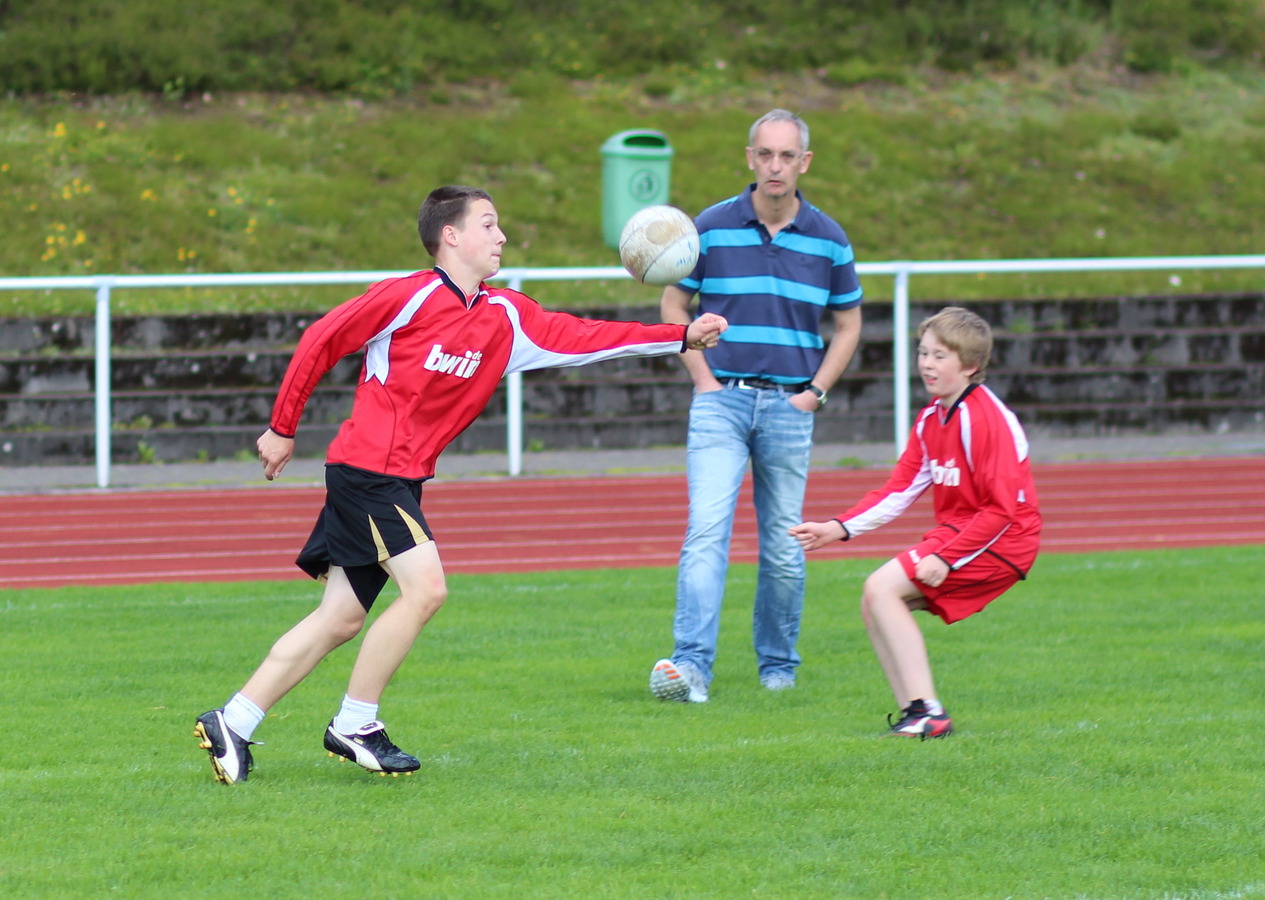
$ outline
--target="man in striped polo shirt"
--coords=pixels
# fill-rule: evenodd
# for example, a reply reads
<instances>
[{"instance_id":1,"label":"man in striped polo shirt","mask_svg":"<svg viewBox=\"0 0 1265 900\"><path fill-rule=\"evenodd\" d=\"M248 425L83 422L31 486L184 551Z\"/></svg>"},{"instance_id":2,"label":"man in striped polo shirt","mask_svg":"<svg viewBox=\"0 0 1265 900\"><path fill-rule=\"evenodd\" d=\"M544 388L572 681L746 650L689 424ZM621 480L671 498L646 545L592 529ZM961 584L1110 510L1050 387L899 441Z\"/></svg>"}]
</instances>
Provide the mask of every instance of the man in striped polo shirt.
<instances>
[{"instance_id":1,"label":"man in striped polo shirt","mask_svg":"<svg viewBox=\"0 0 1265 900\"><path fill-rule=\"evenodd\" d=\"M660 309L665 322L685 324L692 320L691 301L698 296L698 313L715 312L728 319L729 329L715 348L681 356L694 384L687 439L689 525L680 556L672 656L655 663L650 680L651 692L660 699L707 702L712 679L733 524L739 490L749 462L752 468L760 550L752 634L762 686L774 691L793 687L800 658L796 650L805 590L804 553L787 531L800 522L811 451L814 415L851 359L860 338L862 296L847 235L837 223L806 200L796 186L812 161L807 123L789 111L775 108L752 124L745 159L756 180L746 190L703 211L696 219L701 247L698 265L688 278L664 290ZM835 329L828 347L820 335L820 323L828 312Z\"/></svg>"}]
</instances>

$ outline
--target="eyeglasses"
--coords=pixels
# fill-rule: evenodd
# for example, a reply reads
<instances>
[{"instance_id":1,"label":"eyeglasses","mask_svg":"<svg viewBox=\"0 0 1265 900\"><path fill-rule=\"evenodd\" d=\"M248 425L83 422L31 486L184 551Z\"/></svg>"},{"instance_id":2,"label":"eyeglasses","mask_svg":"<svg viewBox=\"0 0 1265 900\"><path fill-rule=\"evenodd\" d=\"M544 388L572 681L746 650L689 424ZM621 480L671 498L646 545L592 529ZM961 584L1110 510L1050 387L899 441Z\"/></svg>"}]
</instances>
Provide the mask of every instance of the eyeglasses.
<instances>
[{"instance_id":1,"label":"eyeglasses","mask_svg":"<svg viewBox=\"0 0 1265 900\"><path fill-rule=\"evenodd\" d=\"M776 156L783 164L792 165L798 161L804 154L796 151L781 151L780 153L766 148L761 148L753 151L753 155L760 162L766 164L772 161Z\"/></svg>"}]
</instances>

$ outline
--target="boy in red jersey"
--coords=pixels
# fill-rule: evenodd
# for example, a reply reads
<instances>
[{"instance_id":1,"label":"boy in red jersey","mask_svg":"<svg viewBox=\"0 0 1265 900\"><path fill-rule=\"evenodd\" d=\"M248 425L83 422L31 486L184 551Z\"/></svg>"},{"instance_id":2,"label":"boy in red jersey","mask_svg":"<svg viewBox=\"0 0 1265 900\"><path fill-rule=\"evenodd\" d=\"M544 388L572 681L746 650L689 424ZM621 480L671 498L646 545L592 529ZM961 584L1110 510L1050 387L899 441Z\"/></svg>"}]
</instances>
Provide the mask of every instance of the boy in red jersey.
<instances>
[{"instance_id":1,"label":"boy in red jersey","mask_svg":"<svg viewBox=\"0 0 1265 900\"><path fill-rule=\"evenodd\" d=\"M918 543L868 576L862 593L862 614L869 637L901 711L889 734L924 738L945 737L953 731L953 722L937 699L923 636L912 611L928 610L950 624L974 614L1026 576L1038 552L1041 519L1029 463L1028 440L1013 413L983 383L992 348L992 333L986 321L965 309L950 307L925 320L919 328L918 367L932 400L918 415L906 448L883 487L871 492L846 512L830 521L803 523L790 530L805 550L815 550L835 540L851 540L892 520L905 511L930 486L937 525Z\"/></svg>"},{"instance_id":2,"label":"boy in red jersey","mask_svg":"<svg viewBox=\"0 0 1265 900\"><path fill-rule=\"evenodd\" d=\"M687 326L592 320L545 310L525 294L484 284L499 271L505 237L490 195L477 187L447 186L433 190L419 209L418 231L425 248L435 259L435 268L381 282L329 312L304 332L279 389L269 428L257 441L266 479L278 477L291 457L302 408L321 377L346 355L364 349L365 359L350 418L343 423L326 456L327 501L296 564L326 586L319 606L280 638L242 689L223 706L197 718L195 732L210 755L215 778L225 785L246 780L252 767L251 737L269 708L306 677L329 652L359 634L372 604L390 577L401 592L368 629L354 665L342 706L324 733L325 749L382 775L413 772L421 763L390 740L377 716L380 697L426 623L445 601L447 590L439 554L420 505L422 483L434 475L437 455L483 411L505 372L573 365L631 355L657 355L714 347L727 324L722 317L704 314Z\"/></svg>"}]
</instances>

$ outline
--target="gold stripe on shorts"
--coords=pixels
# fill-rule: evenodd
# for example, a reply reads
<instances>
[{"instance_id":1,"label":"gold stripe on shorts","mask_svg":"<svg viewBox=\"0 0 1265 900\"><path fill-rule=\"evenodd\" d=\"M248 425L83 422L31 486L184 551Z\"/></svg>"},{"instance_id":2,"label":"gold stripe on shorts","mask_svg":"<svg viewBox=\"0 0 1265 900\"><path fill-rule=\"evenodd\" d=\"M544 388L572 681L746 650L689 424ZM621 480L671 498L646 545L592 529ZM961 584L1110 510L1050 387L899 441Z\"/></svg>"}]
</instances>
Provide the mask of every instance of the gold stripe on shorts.
<instances>
[{"instance_id":1,"label":"gold stripe on shorts","mask_svg":"<svg viewBox=\"0 0 1265 900\"><path fill-rule=\"evenodd\" d=\"M383 562L390 558L390 554L372 516L368 516L369 524L374 542L378 552L378 562Z\"/></svg>"},{"instance_id":2,"label":"gold stripe on shorts","mask_svg":"<svg viewBox=\"0 0 1265 900\"><path fill-rule=\"evenodd\" d=\"M419 523L414 519L403 509L396 505L395 508L407 526L416 544L420 545L426 543L429 539Z\"/></svg>"}]
</instances>

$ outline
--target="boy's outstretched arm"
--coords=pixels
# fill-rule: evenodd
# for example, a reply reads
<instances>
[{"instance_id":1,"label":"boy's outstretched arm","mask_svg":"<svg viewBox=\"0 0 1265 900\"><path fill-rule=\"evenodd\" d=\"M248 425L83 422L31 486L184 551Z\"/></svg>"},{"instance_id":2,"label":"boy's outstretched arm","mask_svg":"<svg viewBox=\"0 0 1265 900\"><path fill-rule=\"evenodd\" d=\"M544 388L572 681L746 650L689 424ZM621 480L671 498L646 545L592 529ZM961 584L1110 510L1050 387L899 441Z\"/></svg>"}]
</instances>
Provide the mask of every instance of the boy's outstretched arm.
<instances>
[{"instance_id":1,"label":"boy's outstretched arm","mask_svg":"<svg viewBox=\"0 0 1265 900\"><path fill-rule=\"evenodd\" d=\"M808 551L817 549L835 541L846 540L848 536L846 529L837 519L832 519L825 522L807 522L794 526L788 530L790 535L799 542L803 550Z\"/></svg>"}]
</instances>

